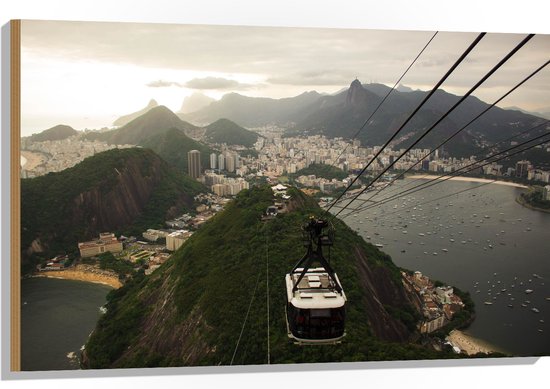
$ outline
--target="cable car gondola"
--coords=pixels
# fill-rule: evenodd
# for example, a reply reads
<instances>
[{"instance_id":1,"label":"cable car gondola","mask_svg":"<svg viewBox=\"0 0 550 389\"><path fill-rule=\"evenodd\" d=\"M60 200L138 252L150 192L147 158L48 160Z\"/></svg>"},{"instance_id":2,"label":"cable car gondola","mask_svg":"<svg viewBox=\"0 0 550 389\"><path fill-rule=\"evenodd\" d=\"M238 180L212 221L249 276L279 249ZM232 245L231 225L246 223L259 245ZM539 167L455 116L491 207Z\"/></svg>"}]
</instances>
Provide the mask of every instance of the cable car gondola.
<instances>
[{"instance_id":1,"label":"cable car gondola","mask_svg":"<svg viewBox=\"0 0 550 389\"><path fill-rule=\"evenodd\" d=\"M303 228L306 238L307 251L304 256L285 277L287 292L287 299L286 316L288 336L293 339L299 344L331 344L339 342L345 335L345 313L346 297L338 277L324 256L322 250L323 246L333 246L331 233L323 233L324 229L328 227L328 221L313 218Z\"/></svg>"}]
</instances>

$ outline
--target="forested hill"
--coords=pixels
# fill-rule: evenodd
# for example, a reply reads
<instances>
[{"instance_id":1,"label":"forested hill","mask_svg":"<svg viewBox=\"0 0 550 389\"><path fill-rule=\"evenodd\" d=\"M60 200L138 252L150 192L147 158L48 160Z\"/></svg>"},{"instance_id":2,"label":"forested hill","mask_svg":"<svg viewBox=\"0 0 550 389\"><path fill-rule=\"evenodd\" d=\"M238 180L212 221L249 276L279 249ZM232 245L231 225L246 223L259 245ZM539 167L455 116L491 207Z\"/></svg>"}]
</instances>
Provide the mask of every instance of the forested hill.
<instances>
[{"instance_id":1,"label":"forested hill","mask_svg":"<svg viewBox=\"0 0 550 389\"><path fill-rule=\"evenodd\" d=\"M258 138L258 134L248 130L227 119L220 119L215 122L205 127L206 131L205 136L211 143L225 143L229 145L241 145L250 148L254 145Z\"/></svg>"},{"instance_id":2,"label":"forested hill","mask_svg":"<svg viewBox=\"0 0 550 389\"><path fill-rule=\"evenodd\" d=\"M27 267L37 260L50 258L55 255L77 251L77 242L91 239L104 231L131 233L140 233L149 228L163 227L165 219L193 206L193 196L206 189L201 184L177 171L150 150L138 148L128 149L113 149L88 158L73 167L63 171L21 181L21 237L22 265Z\"/></svg>"},{"instance_id":3,"label":"forested hill","mask_svg":"<svg viewBox=\"0 0 550 389\"><path fill-rule=\"evenodd\" d=\"M267 313L269 308L269 335L271 364L315 362L421 359L454 357L453 352L436 352L409 342L415 333L417 315L402 285L400 272L388 256L366 242L342 222L335 220L336 240L330 257L348 297L346 336L341 344L328 346L301 347L293 344L287 337L285 318L286 297L284 276L304 253L300 228L310 215L322 213L314 201L295 189L290 190L289 213L281 214L269 222L261 222L260 217L274 197L269 186L242 191L224 210L204 225L162 266L149 276L137 276L129 283L108 295L107 313L102 316L86 346L84 364L89 368L217 365L265 364L268 352ZM269 283L269 297L265 294ZM243 330L243 321L246 316L247 321Z\"/></svg>"}]
</instances>

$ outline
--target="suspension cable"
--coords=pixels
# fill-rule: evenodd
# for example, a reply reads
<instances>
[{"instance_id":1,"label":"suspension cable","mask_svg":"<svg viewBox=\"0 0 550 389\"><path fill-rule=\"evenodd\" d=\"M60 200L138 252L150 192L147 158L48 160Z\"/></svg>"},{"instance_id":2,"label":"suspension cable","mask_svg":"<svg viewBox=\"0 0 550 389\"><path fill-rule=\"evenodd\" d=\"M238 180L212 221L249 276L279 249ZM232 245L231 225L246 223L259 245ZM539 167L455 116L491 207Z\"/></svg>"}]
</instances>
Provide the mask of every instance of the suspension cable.
<instances>
[{"instance_id":1,"label":"suspension cable","mask_svg":"<svg viewBox=\"0 0 550 389\"><path fill-rule=\"evenodd\" d=\"M239 346L244 330L247 321L251 308L253 302L255 297L256 291L258 287L259 282L261 273L259 271L258 274L255 287L252 295L250 301L244 320L242 326L239 337L236 343L236 345L229 365L233 365L233 362Z\"/></svg>"},{"instance_id":2,"label":"suspension cable","mask_svg":"<svg viewBox=\"0 0 550 389\"><path fill-rule=\"evenodd\" d=\"M343 208L339 212L335 214L335 218L350 204L371 186L388 170L428 134L444 119L470 95L507 61L522 47L531 39L536 35L530 34L525 38L484 76L438 120L428 129L414 142L395 160L391 163L363 189Z\"/></svg>"},{"instance_id":3,"label":"suspension cable","mask_svg":"<svg viewBox=\"0 0 550 389\"><path fill-rule=\"evenodd\" d=\"M372 163L388 145L408 123L427 101L453 72L481 40L486 34L485 32L481 32L476 38L445 74L436 84L433 88L424 98L421 102L398 129L386 142L378 152L373 157L344 191L332 204L324 213L328 213L334 204L337 203L362 175Z\"/></svg>"},{"instance_id":4,"label":"suspension cable","mask_svg":"<svg viewBox=\"0 0 550 389\"><path fill-rule=\"evenodd\" d=\"M438 176L426 182L401 192L374 204L356 208L344 216L342 217L344 218L356 212L359 212L373 207L382 205L386 203L394 200L404 195L408 195L446 181L456 176L462 175L487 165L510 157L526 151L537 146L548 143L550 139L545 139L540 142L517 151L511 154L505 155L494 160L488 160L494 157L522 146L526 144L550 135L550 133L546 133L505 150L494 154L484 159L465 166L451 173L448 173L442 176ZM478 166L482 161L487 160L488 161ZM462 173L461 171L465 169L469 169Z\"/></svg>"},{"instance_id":5,"label":"suspension cable","mask_svg":"<svg viewBox=\"0 0 550 389\"><path fill-rule=\"evenodd\" d=\"M404 72L399 78L374 110L365 121L364 123L354 135L350 140L354 140L358 135L369 123L372 118L401 81L423 53L438 33L438 31L436 31L410 64ZM345 152L349 146L349 142L345 147L340 153L334 160L330 166L333 167L339 159Z\"/></svg>"},{"instance_id":6,"label":"suspension cable","mask_svg":"<svg viewBox=\"0 0 550 389\"><path fill-rule=\"evenodd\" d=\"M525 78L510 90L485 109L475 117L462 127L456 131L441 143L433 148L430 152L422 157L406 170L395 177L390 181L389 185L384 187L377 191L366 200L367 201L371 200L372 198L376 196L386 188L387 188L394 182L402 177L416 166L422 161L434 153L438 149L443 146L479 118L510 94L535 75L549 64L550 64L550 60L546 62ZM516 135L511 138L517 137ZM542 124L538 126L537 127L541 126Z\"/></svg>"},{"instance_id":7,"label":"suspension cable","mask_svg":"<svg viewBox=\"0 0 550 389\"><path fill-rule=\"evenodd\" d=\"M485 147L477 153L472 156L477 157L489 150L493 149L499 145L506 142L510 141L536 129L544 126L550 124L550 120L547 120L535 126L525 130L523 130L517 133L490 146ZM402 189L415 183L416 181L421 179L421 177L412 181L399 189ZM385 186L374 195L377 195L386 188ZM408 169L399 177L401 177L412 169ZM366 200L361 199L358 201L367 201L373 198L372 197ZM397 180L392 180L388 186L394 182ZM424 159L427 155L423 157ZM413 167L417 165L416 163Z\"/></svg>"}]
</instances>

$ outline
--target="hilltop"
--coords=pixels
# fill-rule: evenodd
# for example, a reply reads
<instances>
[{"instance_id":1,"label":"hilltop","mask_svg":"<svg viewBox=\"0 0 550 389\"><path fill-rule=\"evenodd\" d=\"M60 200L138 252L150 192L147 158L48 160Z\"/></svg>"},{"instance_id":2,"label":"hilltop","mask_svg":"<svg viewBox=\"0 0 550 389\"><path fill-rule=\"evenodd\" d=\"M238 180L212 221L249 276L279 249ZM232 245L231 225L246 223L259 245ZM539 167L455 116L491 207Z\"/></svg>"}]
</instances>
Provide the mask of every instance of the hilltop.
<instances>
[{"instance_id":1,"label":"hilltop","mask_svg":"<svg viewBox=\"0 0 550 389\"><path fill-rule=\"evenodd\" d=\"M220 119L204 128L206 128L205 137L209 142L221 144L221 143L225 143L229 145L241 145L250 148L254 146L258 138L258 134L248 130L227 119Z\"/></svg>"},{"instance_id":2,"label":"hilltop","mask_svg":"<svg viewBox=\"0 0 550 389\"><path fill-rule=\"evenodd\" d=\"M267 344L267 324L266 309L270 311L270 355L272 364L291 363L447 358L457 357L450 351L437 352L412 342L417 336L415 325L418 315L401 281L400 269L393 264L390 257L366 242L342 222L335 220L336 240L331 254L332 262L348 297L346 336L340 345L303 347L292 344L286 335L284 276L303 254L300 227L311 214L320 215L321 211L313 200L295 189L289 191L292 198L288 206L289 211L266 223L260 221L262 213L273 201L270 187L258 187L243 191L221 212L204 225L162 266L149 277L137 276L129 283L108 295L107 313L100 319L86 346L84 365L89 368L113 368L171 366L228 365L232 360L245 315L249 317L233 364L266 364ZM266 266L269 266L269 309L266 304Z\"/></svg>"},{"instance_id":3,"label":"hilltop","mask_svg":"<svg viewBox=\"0 0 550 389\"><path fill-rule=\"evenodd\" d=\"M25 268L41 258L77 251L77 242L91 239L104 231L139 233L148 228L161 227L166 218L174 216L182 210L188 210L193 204L193 196L205 189L202 185L172 168L151 150L135 148L109 150L88 158L73 167L63 171L21 181L21 236L22 266Z\"/></svg>"},{"instance_id":4,"label":"hilltop","mask_svg":"<svg viewBox=\"0 0 550 389\"><path fill-rule=\"evenodd\" d=\"M113 122L114 127L115 126L123 126L140 116L146 113L153 108L157 107L158 105L157 101L153 99L151 99L147 105L147 106L142 109L127 115L125 115L119 118Z\"/></svg>"},{"instance_id":5,"label":"hilltop","mask_svg":"<svg viewBox=\"0 0 550 389\"><path fill-rule=\"evenodd\" d=\"M197 127L180 119L180 118L165 106L158 106L150 109L120 128L100 133L90 133L85 136L90 140L98 140L113 144L128 144L137 145L149 138L160 134L174 128L183 131L192 131L197 129Z\"/></svg>"},{"instance_id":6,"label":"hilltop","mask_svg":"<svg viewBox=\"0 0 550 389\"><path fill-rule=\"evenodd\" d=\"M27 138L30 142L36 142L53 141L62 140L74 135L78 135L78 131L67 125L60 124L36 134L34 134Z\"/></svg>"},{"instance_id":7,"label":"hilltop","mask_svg":"<svg viewBox=\"0 0 550 389\"><path fill-rule=\"evenodd\" d=\"M188 158L187 153L192 150L199 150L201 153L201 165L204 168L209 166L209 156L214 150L209 147L186 136L184 132L175 128L169 130L142 140L139 145L152 150L170 164L180 169L187 174L188 170Z\"/></svg>"}]
</instances>

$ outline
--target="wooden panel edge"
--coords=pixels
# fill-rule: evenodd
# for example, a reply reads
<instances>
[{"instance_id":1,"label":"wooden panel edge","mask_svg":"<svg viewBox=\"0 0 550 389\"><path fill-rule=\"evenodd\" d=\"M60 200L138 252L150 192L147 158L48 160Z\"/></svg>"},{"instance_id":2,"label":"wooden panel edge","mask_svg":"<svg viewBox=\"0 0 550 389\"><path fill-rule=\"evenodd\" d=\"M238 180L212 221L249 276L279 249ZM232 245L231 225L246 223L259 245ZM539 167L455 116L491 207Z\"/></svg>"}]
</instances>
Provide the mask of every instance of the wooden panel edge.
<instances>
[{"instance_id":1,"label":"wooden panel edge","mask_svg":"<svg viewBox=\"0 0 550 389\"><path fill-rule=\"evenodd\" d=\"M11 291L10 300L10 332L10 370L16 372L21 371L21 294L20 237L20 148L20 126L21 112L20 108L21 62L21 20L10 20L10 122L11 158L10 213L11 247L10 252L10 287Z\"/></svg>"}]
</instances>

